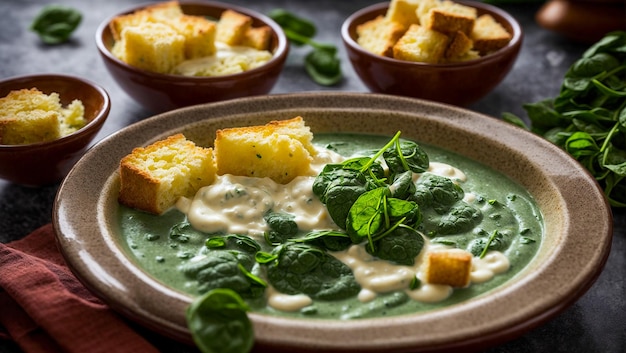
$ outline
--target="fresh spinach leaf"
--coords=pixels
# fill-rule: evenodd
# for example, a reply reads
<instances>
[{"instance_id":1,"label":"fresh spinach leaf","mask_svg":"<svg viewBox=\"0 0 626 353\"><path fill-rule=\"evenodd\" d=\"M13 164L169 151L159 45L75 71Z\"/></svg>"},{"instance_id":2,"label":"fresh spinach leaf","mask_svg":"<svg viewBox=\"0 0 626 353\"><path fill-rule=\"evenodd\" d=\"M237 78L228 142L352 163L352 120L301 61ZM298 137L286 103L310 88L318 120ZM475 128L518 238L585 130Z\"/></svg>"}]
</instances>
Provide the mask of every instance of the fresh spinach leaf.
<instances>
[{"instance_id":1,"label":"fresh spinach leaf","mask_svg":"<svg viewBox=\"0 0 626 353\"><path fill-rule=\"evenodd\" d=\"M296 46L303 46L307 45L311 47L312 51L305 56L304 66L305 70L314 82L324 86L331 86L340 82L343 78L340 59L337 55L338 51L337 46L330 44L317 42L313 38L317 31L313 22L282 9L273 9L268 16L278 23L283 29L288 40Z\"/></svg>"},{"instance_id":2,"label":"fresh spinach leaf","mask_svg":"<svg viewBox=\"0 0 626 353\"><path fill-rule=\"evenodd\" d=\"M405 265L410 266L414 265L414 260L421 251L424 245L424 240L421 234L412 228L403 226L399 226L388 235L375 242L374 250L371 250L370 247L366 247L367 252L381 259L391 261L401 265Z\"/></svg>"},{"instance_id":3,"label":"fresh spinach leaf","mask_svg":"<svg viewBox=\"0 0 626 353\"><path fill-rule=\"evenodd\" d=\"M338 231L330 230L321 230L319 231L313 231L308 233L304 236L293 240L295 242L302 242L311 244L316 245L328 250L333 251L340 251L344 250L353 244L350 238L347 233Z\"/></svg>"},{"instance_id":4,"label":"fresh spinach leaf","mask_svg":"<svg viewBox=\"0 0 626 353\"><path fill-rule=\"evenodd\" d=\"M254 329L247 315L249 307L236 292L229 289L214 289L196 298L186 310L186 320L193 339L199 349L204 353L245 353L250 351L254 344Z\"/></svg>"},{"instance_id":5,"label":"fresh spinach leaf","mask_svg":"<svg viewBox=\"0 0 626 353\"><path fill-rule=\"evenodd\" d=\"M299 243L288 243L275 248L271 253L277 257L273 260L264 264L267 270L268 281L281 293L294 295L303 293L314 299L325 300L337 300L352 297L360 291L360 286L356 281L351 269L346 265L320 248L311 245Z\"/></svg>"},{"instance_id":6,"label":"fresh spinach leaf","mask_svg":"<svg viewBox=\"0 0 626 353\"><path fill-rule=\"evenodd\" d=\"M265 238L268 244L278 244L283 243L298 233L298 227L295 221L295 216L282 212L276 212L270 211L263 217L270 229L265 234Z\"/></svg>"},{"instance_id":7,"label":"fresh spinach leaf","mask_svg":"<svg viewBox=\"0 0 626 353\"><path fill-rule=\"evenodd\" d=\"M386 150L383 154L383 156L389 168L394 174L410 171L417 173L423 173L429 168L429 158L425 151L415 142L402 140L397 140L394 146Z\"/></svg>"},{"instance_id":8,"label":"fresh spinach leaf","mask_svg":"<svg viewBox=\"0 0 626 353\"><path fill-rule=\"evenodd\" d=\"M48 5L42 9L32 22L30 29L38 34L43 42L50 45L59 44L67 41L81 22L82 18L82 14L75 9L66 6L56 5Z\"/></svg>"}]
</instances>

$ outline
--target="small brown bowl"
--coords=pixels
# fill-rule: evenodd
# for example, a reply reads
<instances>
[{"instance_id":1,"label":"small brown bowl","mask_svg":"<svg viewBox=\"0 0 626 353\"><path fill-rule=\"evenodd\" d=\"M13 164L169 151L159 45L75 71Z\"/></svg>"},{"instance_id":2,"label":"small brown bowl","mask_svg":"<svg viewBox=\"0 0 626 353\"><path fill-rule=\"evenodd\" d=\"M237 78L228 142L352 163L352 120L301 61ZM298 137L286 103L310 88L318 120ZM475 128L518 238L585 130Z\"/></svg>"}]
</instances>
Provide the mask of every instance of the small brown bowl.
<instances>
[{"instance_id":1,"label":"small brown bowl","mask_svg":"<svg viewBox=\"0 0 626 353\"><path fill-rule=\"evenodd\" d=\"M287 57L289 47L287 39L280 26L268 17L252 10L229 4L209 1L201 2L180 2L180 7L185 14L218 18L225 10L230 9L251 17L255 26L268 25L272 31L272 36L270 45L273 58L262 66L240 73L230 75L207 77L194 77L155 73L134 67L122 61L112 54L111 50L114 44L114 39L108 25L115 17L133 12L147 6L146 4L118 13L104 21L97 30L96 37L96 44L107 69L122 89L142 106L154 113L158 113L182 107L203 103L219 101L248 96L260 95L269 93L274 86L281 72Z\"/></svg>"},{"instance_id":2,"label":"small brown bowl","mask_svg":"<svg viewBox=\"0 0 626 353\"><path fill-rule=\"evenodd\" d=\"M434 64L404 61L374 54L361 47L357 42L357 26L387 12L389 2L375 4L357 11L345 20L341 29L341 35L351 63L357 74L371 92L413 97L462 106L466 106L477 101L486 95L503 80L513 66L521 47L523 36L522 29L514 18L499 8L484 3L469 1L458 1L459 3L476 8L478 15L491 14L513 37L506 47L477 59L455 63Z\"/></svg>"},{"instance_id":3,"label":"small brown bowl","mask_svg":"<svg viewBox=\"0 0 626 353\"><path fill-rule=\"evenodd\" d=\"M101 87L89 81L77 77L54 74L13 77L0 81L0 97L4 97L14 90L36 88L46 94L58 93L62 104L65 106L75 99L81 100L85 109L85 118L88 122L84 127L73 133L52 141L22 145L0 145L0 178L18 184L29 186L42 186L56 183L63 179L76 162L83 154L100 130L108 116L110 109L110 100L106 91Z\"/></svg>"}]
</instances>

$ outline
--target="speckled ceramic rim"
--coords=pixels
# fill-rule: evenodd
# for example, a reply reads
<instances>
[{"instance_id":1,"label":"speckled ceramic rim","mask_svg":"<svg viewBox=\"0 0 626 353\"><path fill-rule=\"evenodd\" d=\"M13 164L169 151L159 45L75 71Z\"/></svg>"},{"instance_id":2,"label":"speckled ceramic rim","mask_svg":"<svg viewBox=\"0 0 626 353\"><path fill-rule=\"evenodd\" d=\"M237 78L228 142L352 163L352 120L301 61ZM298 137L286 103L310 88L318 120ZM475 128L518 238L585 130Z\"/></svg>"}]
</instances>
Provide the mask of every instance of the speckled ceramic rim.
<instances>
[{"instance_id":1,"label":"speckled ceramic rim","mask_svg":"<svg viewBox=\"0 0 626 353\"><path fill-rule=\"evenodd\" d=\"M154 4L155 3L145 3L140 5L136 5L110 17L101 23L97 29L95 38L97 47L100 52L111 60L117 65L133 71L141 72L142 74L157 80L166 80L170 79L174 76L178 80L190 83L208 81L213 82L230 81L239 77L247 77L264 68L260 67L231 75L211 76L189 76L171 75L152 72L131 66L114 56L103 40L103 34L113 19L118 16L128 14ZM284 61L288 53L288 41L281 27L274 21L270 18L260 13L244 7L213 1L179 1L181 6L194 6L213 7L219 9L230 9L257 19L270 26L272 30L278 38L276 47L273 50L273 58L266 64L271 65L276 62L280 61Z\"/></svg>"},{"instance_id":2,"label":"speckled ceramic rim","mask_svg":"<svg viewBox=\"0 0 626 353\"><path fill-rule=\"evenodd\" d=\"M502 172L527 188L539 204L546 222L546 234L537 256L515 279L482 296L446 308L404 316L348 321L290 319L250 313L254 325L257 348L272 351L399 352L479 349L511 339L551 318L577 300L598 277L609 253L612 235L612 213L600 189L593 179L578 163L552 144L524 130L494 118L459 108L415 99L364 93L331 93L317 92L254 97L196 106L165 113L132 125L101 141L78 162L62 184L55 200L53 218L59 247L69 266L86 286L116 310L150 328L189 343L191 338L185 326L184 311L190 300L188 296L162 285L136 267L120 248L116 218L119 160L133 149L181 131L198 144L210 144L217 128L255 124L302 115L314 132L354 132L393 135L398 129L408 138L454 151Z\"/></svg>"},{"instance_id":3,"label":"speckled ceramic rim","mask_svg":"<svg viewBox=\"0 0 626 353\"><path fill-rule=\"evenodd\" d=\"M391 62L397 65L403 65L407 67L458 67L462 67L474 65L478 62L492 62L498 57L504 55L507 51L516 50L523 38L523 32L518 22L511 15L497 7L482 2L458 0L456 2L477 8L483 11L487 11L498 15L508 22L512 30L512 38L506 46L493 53L481 57L476 59L452 63L446 63L436 64L401 60L374 54L366 50L358 44L352 34L352 27L359 24L354 22L365 14L372 13L376 13L389 6L389 2L374 4L357 11L348 17L343 23L341 29L341 34L345 44L364 55L376 60L384 62Z\"/></svg>"}]
</instances>

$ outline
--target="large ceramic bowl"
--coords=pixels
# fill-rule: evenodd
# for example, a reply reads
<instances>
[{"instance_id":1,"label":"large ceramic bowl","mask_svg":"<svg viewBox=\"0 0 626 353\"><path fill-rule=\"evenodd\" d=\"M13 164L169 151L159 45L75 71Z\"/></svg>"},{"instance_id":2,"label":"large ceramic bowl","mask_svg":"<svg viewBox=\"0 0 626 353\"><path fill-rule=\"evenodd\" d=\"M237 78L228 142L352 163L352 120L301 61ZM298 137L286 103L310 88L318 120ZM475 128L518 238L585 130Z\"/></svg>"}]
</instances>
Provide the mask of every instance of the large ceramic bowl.
<instances>
[{"instance_id":1,"label":"large ceramic bowl","mask_svg":"<svg viewBox=\"0 0 626 353\"><path fill-rule=\"evenodd\" d=\"M4 97L14 90L37 88L45 94L58 93L62 105L65 106L78 98L83 104L85 109L84 116L88 123L76 132L51 141L22 145L0 145L0 178L18 184L29 186L39 186L57 183L65 176L93 141L107 119L111 105L108 93L100 85L85 79L73 76L54 74L42 74L12 77L0 81L0 97Z\"/></svg>"},{"instance_id":2,"label":"large ceramic bowl","mask_svg":"<svg viewBox=\"0 0 626 353\"><path fill-rule=\"evenodd\" d=\"M493 90L506 76L514 65L522 45L523 35L522 29L514 17L497 7L476 1L466 1L460 0L459 3L476 8L478 15L489 14L501 24L513 37L505 47L477 59L453 63L432 64L428 63L405 61L374 54L366 50L357 43L357 26L386 13L390 2L375 4L357 11L345 20L341 29L341 34L351 65L363 83L373 92L405 96L430 100L462 106L466 106L479 100Z\"/></svg>"},{"instance_id":3,"label":"large ceramic bowl","mask_svg":"<svg viewBox=\"0 0 626 353\"><path fill-rule=\"evenodd\" d=\"M162 284L137 267L122 248L116 216L119 185L118 162L135 147L148 144L178 132L201 144L211 142L219 128L265 123L271 120L303 116L313 132L339 132L372 133L392 135L400 129L404 137L447 149L482 163L503 173L528 189L538 204L545 220L545 236L535 258L512 280L483 295L450 307L401 316L346 321L294 319L251 313L250 317L254 325L257 350L273 352L396 352L434 350L479 349L511 339L539 325L572 304L589 288L601 271L608 255L612 236L612 214L596 182L576 161L552 144L524 130L496 119L463 109L409 98L363 93L303 93L248 98L186 108L162 114L127 127L99 143L75 167L61 186L54 207L54 224L60 249L70 267L84 283L114 309L152 329L185 342L191 342L183 313L192 300L189 296Z\"/></svg>"},{"instance_id":4,"label":"large ceramic bowl","mask_svg":"<svg viewBox=\"0 0 626 353\"><path fill-rule=\"evenodd\" d=\"M155 73L132 66L115 57L111 51L114 44L114 40L109 24L115 17L133 12L152 4L145 4L121 11L101 23L96 32L96 44L101 57L108 71L123 90L132 98L145 108L155 113L191 105L269 93L274 86L283 68L289 49L288 42L280 26L270 18L256 11L230 4L211 1L180 1L180 7L186 15L205 16L215 19L220 17L221 13L228 9L236 11L252 18L254 27L268 25L272 32L270 47L273 57L270 61L254 69L235 74L209 77L195 77Z\"/></svg>"}]
</instances>

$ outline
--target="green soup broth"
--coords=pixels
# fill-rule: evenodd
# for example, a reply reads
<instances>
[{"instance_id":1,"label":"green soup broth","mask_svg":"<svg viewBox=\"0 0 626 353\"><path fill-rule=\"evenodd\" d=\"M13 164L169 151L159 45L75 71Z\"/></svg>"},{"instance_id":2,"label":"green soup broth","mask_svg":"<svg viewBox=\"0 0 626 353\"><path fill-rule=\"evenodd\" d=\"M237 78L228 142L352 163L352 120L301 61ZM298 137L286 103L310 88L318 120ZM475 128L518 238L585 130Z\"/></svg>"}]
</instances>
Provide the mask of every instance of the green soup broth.
<instances>
[{"instance_id":1,"label":"green soup broth","mask_svg":"<svg viewBox=\"0 0 626 353\"><path fill-rule=\"evenodd\" d=\"M499 229L509 246L503 252L511 262L509 270L483 283L473 284L466 288L456 288L448 298L436 303L422 303L408 298L400 292L384 294L369 302L363 304L356 298L328 301L315 300L313 304L295 312L278 311L266 305L264 297L247 300L253 311L293 317L320 318L357 318L399 315L436 309L458 303L480 295L506 282L518 274L532 259L541 243L543 231L543 223L540 211L531 196L524 188L497 171L469 159L433 146L420 145L428 154L430 161L449 164L463 171L468 178L462 185L464 191L477 195L473 205L483 213L481 224L468 231L457 234L434 236L429 240L465 249L478 237L487 237L492 229ZM166 285L194 296L201 294L196 282L186 277L179 268L203 248L208 235L189 228L172 237L169 230L185 221L185 215L174 208L160 217L119 205L118 211L121 242L130 256L140 267ZM316 134L314 144L331 149L345 156L350 156L362 151L377 151L389 141L389 137L351 134ZM428 233L428 226L440 221L433 211L423 213L424 232Z\"/></svg>"}]
</instances>

